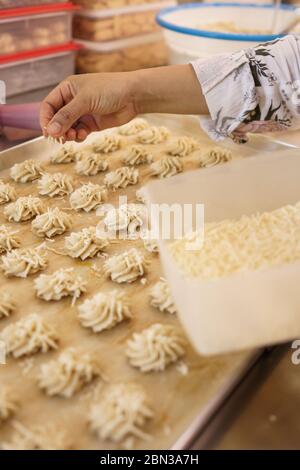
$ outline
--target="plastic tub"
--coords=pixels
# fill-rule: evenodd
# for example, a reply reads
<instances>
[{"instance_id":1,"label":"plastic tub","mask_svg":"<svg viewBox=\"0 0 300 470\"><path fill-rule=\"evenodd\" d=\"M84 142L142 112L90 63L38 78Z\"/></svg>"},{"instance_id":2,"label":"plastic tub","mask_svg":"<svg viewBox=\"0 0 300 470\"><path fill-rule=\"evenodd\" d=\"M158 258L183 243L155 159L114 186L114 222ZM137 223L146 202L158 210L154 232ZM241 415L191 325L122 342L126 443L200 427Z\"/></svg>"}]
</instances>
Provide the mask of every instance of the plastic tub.
<instances>
[{"instance_id":1,"label":"plastic tub","mask_svg":"<svg viewBox=\"0 0 300 470\"><path fill-rule=\"evenodd\" d=\"M148 4L140 5L133 7L126 7L117 9L99 10L82 10L77 13L74 19L74 37L85 40L92 41L108 41L130 37L154 32L160 30L156 22L156 15L163 5L168 6L175 5L174 1L166 1L164 2L156 2Z\"/></svg>"},{"instance_id":2,"label":"plastic tub","mask_svg":"<svg viewBox=\"0 0 300 470\"><path fill-rule=\"evenodd\" d=\"M37 6L47 4L54 4L65 3L65 0L0 0L0 9L16 8L20 7L31 6Z\"/></svg>"},{"instance_id":3,"label":"plastic tub","mask_svg":"<svg viewBox=\"0 0 300 470\"><path fill-rule=\"evenodd\" d=\"M99 43L84 41L78 41L85 47L79 51L77 58L77 70L79 73L112 72L129 71L144 68L165 65L167 62L167 50L161 33L153 33L144 36L103 43Z\"/></svg>"},{"instance_id":4,"label":"plastic tub","mask_svg":"<svg viewBox=\"0 0 300 470\"><path fill-rule=\"evenodd\" d=\"M1 80L6 84L6 96L9 97L19 94L53 85L59 82L68 76L74 73L75 59L75 52L78 48L75 44L71 43L64 46L59 46L51 48L44 52L38 51L34 51L6 56L0 57L0 74Z\"/></svg>"},{"instance_id":5,"label":"plastic tub","mask_svg":"<svg viewBox=\"0 0 300 470\"><path fill-rule=\"evenodd\" d=\"M16 9L0 10L0 54L9 54L38 49L66 43L71 41L72 35L72 13L75 7L70 3L61 3L63 4L47 5L36 7L29 7Z\"/></svg>"},{"instance_id":6,"label":"plastic tub","mask_svg":"<svg viewBox=\"0 0 300 470\"><path fill-rule=\"evenodd\" d=\"M167 0L74 0L73 3L74 3L88 9L94 9L98 10L103 9L117 9L126 7L130 7L134 8L137 6L146 5L144 4L163 3Z\"/></svg>"},{"instance_id":7,"label":"plastic tub","mask_svg":"<svg viewBox=\"0 0 300 470\"><path fill-rule=\"evenodd\" d=\"M231 52L250 47L258 43L275 40L279 35L269 34L267 30L271 30L274 14L274 7L270 5L240 4L230 3L207 3L199 4L193 3L165 9L158 13L157 18L158 23L162 26L169 51L169 63L184 63L196 58ZM251 31L266 31L266 34L252 34L208 31L205 27L210 24L219 22L230 22L242 30ZM275 30L280 30L294 17L296 9L292 6L282 5L279 9Z\"/></svg>"}]
</instances>

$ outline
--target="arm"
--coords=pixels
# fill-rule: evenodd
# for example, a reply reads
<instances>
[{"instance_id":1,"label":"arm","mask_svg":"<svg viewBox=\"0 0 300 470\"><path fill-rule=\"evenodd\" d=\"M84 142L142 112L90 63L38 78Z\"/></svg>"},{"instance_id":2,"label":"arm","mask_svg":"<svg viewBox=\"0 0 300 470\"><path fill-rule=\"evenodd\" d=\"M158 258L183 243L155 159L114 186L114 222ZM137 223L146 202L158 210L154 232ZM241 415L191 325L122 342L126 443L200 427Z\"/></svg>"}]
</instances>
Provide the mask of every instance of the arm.
<instances>
[{"instance_id":1,"label":"arm","mask_svg":"<svg viewBox=\"0 0 300 470\"><path fill-rule=\"evenodd\" d=\"M198 80L192 66L188 65L177 65L166 67L162 67L135 72L136 76L136 97L135 101L137 113L153 113L190 114L208 114L208 109Z\"/></svg>"},{"instance_id":2,"label":"arm","mask_svg":"<svg viewBox=\"0 0 300 470\"><path fill-rule=\"evenodd\" d=\"M191 65L174 65L176 66L163 67L124 73L92 74L77 75L69 77L60 84L46 97L41 106L40 117L41 126L45 135L56 137L64 136L68 140L84 140L90 132L124 124L134 118L137 114L150 113L207 114L208 110L199 82Z\"/></svg>"}]
</instances>

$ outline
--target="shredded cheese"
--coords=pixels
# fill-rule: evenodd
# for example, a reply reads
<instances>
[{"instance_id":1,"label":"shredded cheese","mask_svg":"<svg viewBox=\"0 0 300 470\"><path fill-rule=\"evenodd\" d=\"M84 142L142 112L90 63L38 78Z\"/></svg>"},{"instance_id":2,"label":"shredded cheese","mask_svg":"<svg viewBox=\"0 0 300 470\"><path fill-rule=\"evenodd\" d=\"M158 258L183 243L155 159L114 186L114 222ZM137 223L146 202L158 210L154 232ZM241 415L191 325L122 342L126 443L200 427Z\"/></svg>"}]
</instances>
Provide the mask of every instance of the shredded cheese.
<instances>
[{"instance_id":1,"label":"shredded cheese","mask_svg":"<svg viewBox=\"0 0 300 470\"><path fill-rule=\"evenodd\" d=\"M203 279L215 279L231 275L237 272L261 269L295 261L300 259L300 202L294 205L288 205L270 212L259 213L248 216L244 215L238 220L226 220L219 222L206 224L204 228L204 241L200 233L195 232L171 244L170 249L172 255L178 266L187 277Z\"/></svg>"}]
</instances>

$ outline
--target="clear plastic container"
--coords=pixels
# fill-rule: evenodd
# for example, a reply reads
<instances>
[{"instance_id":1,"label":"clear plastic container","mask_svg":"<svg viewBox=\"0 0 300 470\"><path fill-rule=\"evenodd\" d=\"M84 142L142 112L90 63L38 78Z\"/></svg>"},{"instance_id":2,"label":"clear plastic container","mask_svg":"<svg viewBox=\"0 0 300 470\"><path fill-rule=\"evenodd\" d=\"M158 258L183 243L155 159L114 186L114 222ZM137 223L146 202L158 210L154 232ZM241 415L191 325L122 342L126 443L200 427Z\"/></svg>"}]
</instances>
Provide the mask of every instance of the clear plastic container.
<instances>
[{"instance_id":1,"label":"clear plastic container","mask_svg":"<svg viewBox=\"0 0 300 470\"><path fill-rule=\"evenodd\" d=\"M56 84L68 76L74 73L75 63L75 51L78 48L72 44L64 46L58 46L47 53L43 53L39 51L22 53L16 61L13 56L3 57L0 60L0 74L1 80L6 84L6 96L8 97Z\"/></svg>"},{"instance_id":2,"label":"clear plastic container","mask_svg":"<svg viewBox=\"0 0 300 470\"><path fill-rule=\"evenodd\" d=\"M157 1L147 4L139 5L132 7L117 8L106 10L81 10L74 16L74 37L89 41L110 41L154 32L160 30L156 22L156 15L161 8L175 5L175 1Z\"/></svg>"},{"instance_id":3,"label":"clear plastic container","mask_svg":"<svg viewBox=\"0 0 300 470\"><path fill-rule=\"evenodd\" d=\"M163 3L166 1L164 0L109 0L73 0L73 3L81 6L87 9L94 9L98 10L103 9L117 9L127 7L134 7L143 5L148 4L159 3Z\"/></svg>"},{"instance_id":4,"label":"clear plastic container","mask_svg":"<svg viewBox=\"0 0 300 470\"><path fill-rule=\"evenodd\" d=\"M166 65L167 61L167 50L163 39L161 33L153 33L147 35L126 39L104 43L99 43L84 41L79 42L85 46L80 50L77 56L77 72L82 73L107 72L115 72L136 70L142 68L152 67Z\"/></svg>"},{"instance_id":5,"label":"clear plastic container","mask_svg":"<svg viewBox=\"0 0 300 470\"><path fill-rule=\"evenodd\" d=\"M14 10L0 10L0 55L9 54L32 50L39 48L45 48L70 42L72 37L72 13L74 9L73 5L69 3L37 7L30 7Z\"/></svg>"},{"instance_id":6,"label":"clear plastic container","mask_svg":"<svg viewBox=\"0 0 300 470\"><path fill-rule=\"evenodd\" d=\"M28 6L32 6L52 4L65 3L65 0L0 0L0 9L16 8Z\"/></svg>"}]
</instances>

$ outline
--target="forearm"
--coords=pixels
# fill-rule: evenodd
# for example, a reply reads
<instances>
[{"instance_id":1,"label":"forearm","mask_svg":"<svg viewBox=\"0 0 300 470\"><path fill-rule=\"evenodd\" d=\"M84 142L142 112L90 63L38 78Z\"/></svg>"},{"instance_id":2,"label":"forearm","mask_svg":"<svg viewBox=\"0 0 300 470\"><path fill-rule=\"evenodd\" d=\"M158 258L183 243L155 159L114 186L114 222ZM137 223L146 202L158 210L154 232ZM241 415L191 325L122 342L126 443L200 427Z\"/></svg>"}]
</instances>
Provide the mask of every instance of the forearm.
<instances>
[{"instance_id":1,"label":"forearm","mask_svg":"<svg viewBox=\"0 0 300 470\"><path fill-rule=\"evenodd\" d=\"M135 108L138 113L163 113L186 114L208 114L208 109L199 82L191 65L178 65L148 69L132 72L133 84L132 91Z\"/></svg>"}]
</instances>

